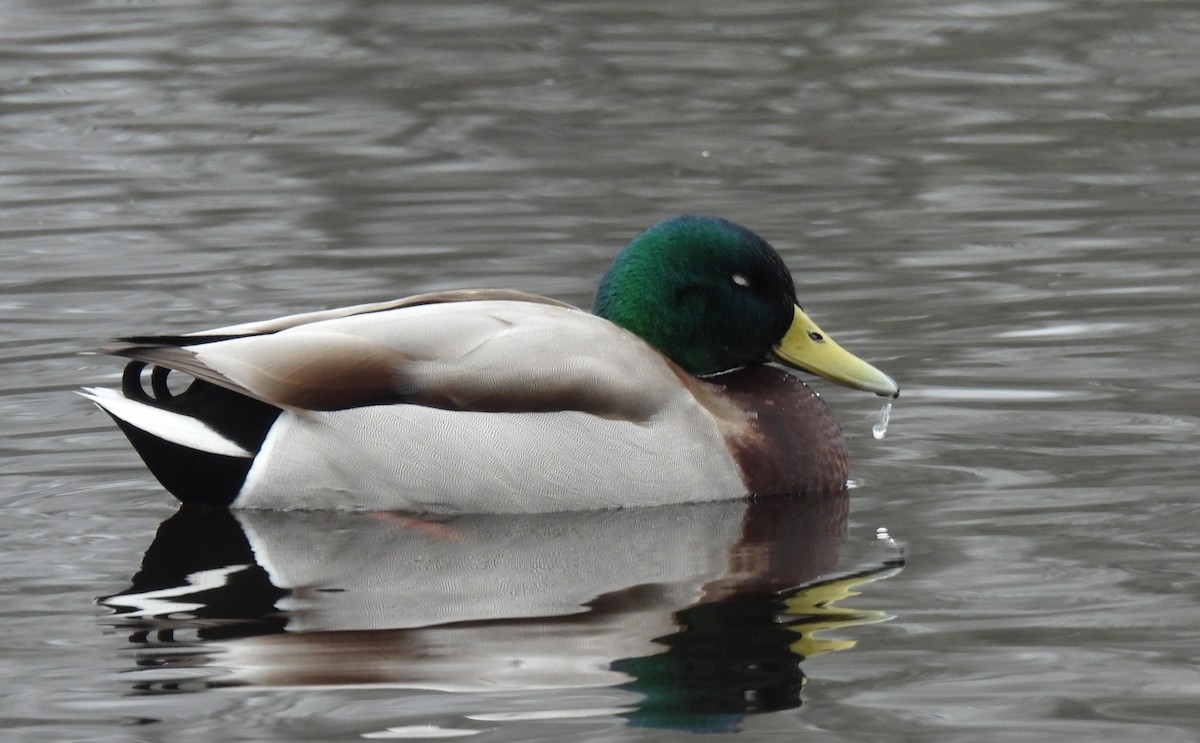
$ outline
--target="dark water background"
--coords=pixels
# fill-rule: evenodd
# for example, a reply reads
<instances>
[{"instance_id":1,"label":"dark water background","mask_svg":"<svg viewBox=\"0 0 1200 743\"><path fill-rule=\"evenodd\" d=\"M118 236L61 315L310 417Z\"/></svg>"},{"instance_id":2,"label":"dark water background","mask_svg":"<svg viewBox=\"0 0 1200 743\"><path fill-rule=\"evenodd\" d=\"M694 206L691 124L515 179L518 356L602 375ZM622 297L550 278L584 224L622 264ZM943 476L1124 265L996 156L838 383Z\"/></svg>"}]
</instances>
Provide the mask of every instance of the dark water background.
<instances>
[{"instance_id":1,"label":"dark water background","mask_svg":"<svg viewBox=\"0 0 1200 743\"><path fill-rule=\"evenodd\" d=\"M1200 450L1200 245L1200 4L1170 1L403 3L399 2L4 2L0 33L0 449L1 723L6 741L360 740L451 735L482 741L691 740L697 727L754 740L897 741L1195 741L1200 735L1197 455ZM360 517L197 520L176 510L108 421L70 391L116 380L119 363L75 354L114 334L196 329L449 287L509 286L584 304L616 249L644 226L682 211L712 212L746 224L774 242L794 271L805 307L841 342L893 374L905 388L884 441L870 437L873 397L821 385L848 432L856 481L846 539L839 544L804 514L694 508L545 520L468 519L432 527ZM719 578L735 544L752 556L737 578ZM896 574L897 549L876 538L880 526L903 545L907 565ZM748 540L746 524L775 524Z\"/></svg>"}]
</instances>

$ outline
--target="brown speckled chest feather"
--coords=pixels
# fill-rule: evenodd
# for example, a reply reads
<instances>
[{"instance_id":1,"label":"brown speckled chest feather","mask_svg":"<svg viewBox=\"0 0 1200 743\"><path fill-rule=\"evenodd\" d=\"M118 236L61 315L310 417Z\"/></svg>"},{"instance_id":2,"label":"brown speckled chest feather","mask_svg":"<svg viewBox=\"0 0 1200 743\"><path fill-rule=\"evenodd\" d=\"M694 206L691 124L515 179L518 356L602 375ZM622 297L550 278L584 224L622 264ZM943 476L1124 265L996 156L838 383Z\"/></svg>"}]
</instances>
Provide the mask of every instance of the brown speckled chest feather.
<instances>
[{"instance_id":1,"label":"brown speckled chest feather","mask_svg":"<svg viewBox=\"0 0 1200 743\"><path fill-rule=\"evenodd\" d=\"M707 378L706 382L721 387L727 400L748 414L748 424L727 433L727 444L743 474L748 490L752 495L776 495L806 493L837 493L845 490L848 473L848 457L841 428L819 395L800 379L782 370L768 366L753 366Z\"/></svg>"}]
</instances>

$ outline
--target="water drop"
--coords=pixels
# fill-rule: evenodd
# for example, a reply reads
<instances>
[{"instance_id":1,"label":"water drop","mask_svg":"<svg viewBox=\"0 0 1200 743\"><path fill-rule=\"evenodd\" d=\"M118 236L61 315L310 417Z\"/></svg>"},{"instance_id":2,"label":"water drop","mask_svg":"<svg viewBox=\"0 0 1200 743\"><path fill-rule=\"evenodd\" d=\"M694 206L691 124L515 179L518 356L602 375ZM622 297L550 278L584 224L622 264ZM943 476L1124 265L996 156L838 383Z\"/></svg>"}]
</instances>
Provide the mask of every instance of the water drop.
<instances>
[{"instance_id":1,"label":"water drop","mask_svg":"<svg viewBox=\"0 0 1200 743\"><path fill-rule=\"evenodd\" d=\"M876 530L876 544L880 546L890 554L886 559L889 563L899 566L904 564L904 546L890 535L889 530L885 527L878 527Z\"/></svg>"},{"instance_id":2,"label":"water drop","mask_svg":"<svg viewBox=\"0 0 1200 743\"><path fill-rule=\"evenodd\" d=\"M878 420L872 428L872 433L875 439L880 440L885 437L888 428L892 404L890 401L885 403L877 415Z\"/></svg>"}]
</instances>

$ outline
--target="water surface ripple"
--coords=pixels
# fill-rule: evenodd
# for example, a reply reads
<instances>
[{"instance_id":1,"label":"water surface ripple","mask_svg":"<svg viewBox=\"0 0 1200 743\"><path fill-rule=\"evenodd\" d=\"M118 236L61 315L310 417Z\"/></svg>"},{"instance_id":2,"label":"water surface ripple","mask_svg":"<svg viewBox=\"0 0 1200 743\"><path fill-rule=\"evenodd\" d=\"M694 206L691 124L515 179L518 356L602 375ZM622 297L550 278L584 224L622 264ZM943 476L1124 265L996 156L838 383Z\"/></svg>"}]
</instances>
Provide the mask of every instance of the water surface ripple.
<instances>
[{"instance_id":1,"label":"water surface ripple","mask_svg":"<svg viewBox=\"0 0 1200 743\"><path fill-rule=\"evenodd\" d=\"M338 740L453 736L487 740L679 740L680 702L698 693L709 731L763 740L893 741L1078 740L1190 742L1200 738L1196 470L1200 431L1197 220L1200 185L1200 6L1174 0L1039 0L686 3L179 2L151 4L17 1L1 27L0 351L3 626L0 717L10 740ZM110 423L71 391L116 380L120 364L79 354L114 334L187 330L450 287L507 285L586 305L609 259L641 227L683 211L713 212L749 225L777 245L795 275L804 307L842 342L887 370L905 386L882 442L870 436L876 400L823 384L820 389L848 431L854 482L845 537L821 541L804 518L776 517L789 531L746 541L746 513L707 519L708 509L586 516L577 522L414 524L364 519L260 525L234 516L165 552L159 541L185 521ZM770 658L765 698L730 672L722 704L740 693L745 715L704 696L720 685L681 686L679 668L725 661L749 675L756 651ZM396 533L394 579L347 592L355 571L389 564L369 550ZM521 570L566 534L586 536L542 580ZM754 555L782 555L785 572L765 590ZM879 551L879 526L904 544L905 568ZM296 577L306 553L298 544L328 573Z\"/></svg>"}]
</instances>

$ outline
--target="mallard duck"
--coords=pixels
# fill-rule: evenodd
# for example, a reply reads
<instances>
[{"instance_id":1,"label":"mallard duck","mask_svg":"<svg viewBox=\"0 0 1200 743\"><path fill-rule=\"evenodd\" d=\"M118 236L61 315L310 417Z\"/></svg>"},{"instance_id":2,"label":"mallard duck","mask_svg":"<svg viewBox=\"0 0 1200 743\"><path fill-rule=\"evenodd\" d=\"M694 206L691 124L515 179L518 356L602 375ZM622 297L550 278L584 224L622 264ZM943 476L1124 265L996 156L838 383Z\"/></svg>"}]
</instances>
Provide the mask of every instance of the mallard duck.
<instances>
[{"instance_id":1,"label":"mallard duck","mask_svg":"<svg viewBox=\"0 0 1200 743\"><path fill-rule=\"evenodd\" d=\"M792 277L777 252L753 231L717 217L686 215L653 225L625 246L599 284L593 313L538 295L506 290L452 291L297 315L184 335L124 337L103 351L130 359L119 390L87 388L82 393L111 416L164 487L185 502L272 509L345 509L423 512L538 512L652 505L764 495L842 491L848 474L842 430L815 391L781 367L808 372L853 388L895 398L900 390L892 378L839 347L798 306ZM194 378L183 392L167 378L174 371Z\"/></svg>"}]
</instances>

